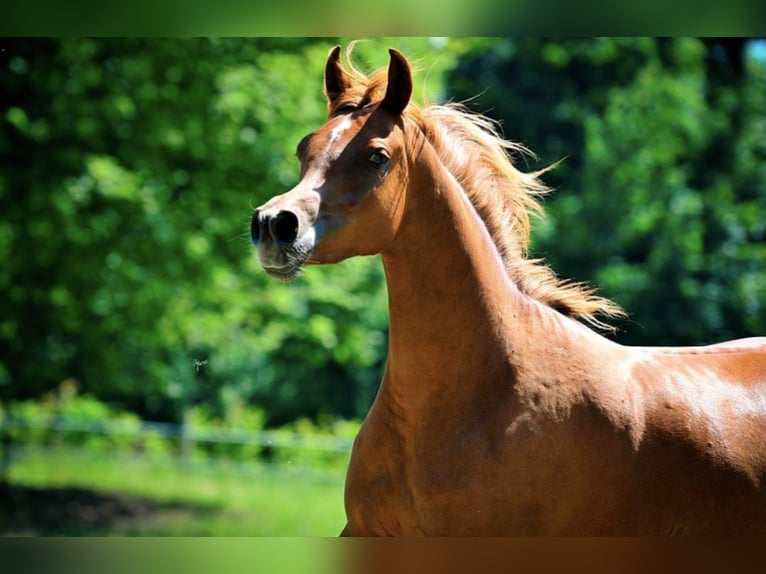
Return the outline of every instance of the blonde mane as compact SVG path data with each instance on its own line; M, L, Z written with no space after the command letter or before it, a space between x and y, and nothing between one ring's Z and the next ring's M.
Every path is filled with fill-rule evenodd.
M584 284L558 278L552 269L539 260L528 258L532 217L544 215L540 199L550 191L539 177L551 167L532 173L521 172L511 163L514 156L531 154L523 145L504 140L499 133L497 124L487 117L470 112L461 104L428 105L423 108L411 102L404 114L419 127L433 147L444 165L460 184L489 231L500 254L510 277L522 292L568 316L574 317L596 328L613 331L612 327L598 317L609 319L625 317L624 311L612 301L596 295L594 289ZM329 108L330 115L347 106L362 107L382 99L387 85L386 69L380 70L368 77L355 68L350 60L351 45L346 53L347 65L355 84Z

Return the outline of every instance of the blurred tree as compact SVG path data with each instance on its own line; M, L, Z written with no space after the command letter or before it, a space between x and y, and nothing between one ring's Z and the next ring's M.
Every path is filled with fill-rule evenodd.
M241 268L251 256L246 235L249 206L290 185L295 173L287 166L296 140L322 117L321 65L313 76L302 71L311 62L321 61L327 48L312 40L66 40L57 41L5 40L0 65L4 121L0 145L4 159L0 183L0 204L3 214L0 248L4 263L0 278L3 297L0 324L3 397L31 397L72 376L103 397L127 402L148 415L173 416L178 404L216 398L233 371L254 379L262 337L256 330L235 341L233 335L249 323L256 328L269 308L260 300L282 291L249 267L254 283L248 286ZM274 320L295 320L295 301L288 300ZM252 291L253 295L245 306L228 304ZM209 361L198 378L194 361ZM236 354L221 345L235 345L243 349Z
M545 39L499 40L493 46L462 58L449 79L453 99L476 98L471 106L502 121L507 138L518 140L540 154L540 166L565 158L564 162L545 178L558 191L545 203L548 216L536 233L536 251L545 256L562 276L590 281L627 308L633 320L619 337L622 342L642 344L695 344L766 333L766 222L766 149L763 136L766 119L766 69L764 60L748 56L748 39L596 39L554 41Z
M345 417L363 417L375 393L385 355L386 299L380 264L376 259L353 260L336 267L309 270L292 285L281 285L261 272L250 248L248 229L252 207L295 184L299 171L293 152L300 138L323 122L326 111L322 90L323 63L333 39L67 39L58 40L0 39L0 157L0 292L0 401L39 396L65 380L76 379L85 391L125 405L147 417L179 420L188 407L205 401L214 413L223 414L244 400L261 404L271 425L326 412ZM457 59L458 45L413 38L376 40L358 45L360 68L385 64L389 44L415 55L439 55L422 89L428 97L439 97L442 72Z

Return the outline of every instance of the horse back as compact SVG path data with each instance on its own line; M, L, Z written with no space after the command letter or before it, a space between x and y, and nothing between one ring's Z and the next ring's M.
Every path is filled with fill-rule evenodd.
M702 347L641 349L632 373L635 382L640 387L643 400L645 418L642 436L647 439L659 436L671 438L687 443L714 465L732 469L746 477L755 488L759 487L766 477L766 338L751 338Z

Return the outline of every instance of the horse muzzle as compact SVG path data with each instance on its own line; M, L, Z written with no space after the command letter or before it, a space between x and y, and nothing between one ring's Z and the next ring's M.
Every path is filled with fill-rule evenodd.
M291 206L289 201L283 201L289 194L275 198L255 210L252 216L250 230L252 242L256 248L261 265L268 274L283 281L289 281L295 278L313 252L315 241L315 232L312 218L303 205Z

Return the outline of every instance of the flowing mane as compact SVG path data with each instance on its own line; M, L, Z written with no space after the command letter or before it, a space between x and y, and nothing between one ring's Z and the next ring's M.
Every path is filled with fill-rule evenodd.
M500 136L497 124L485 116L470 112L462 104L429 105L422 107L410 102L404 116L415 123L433 146L443 164L460 184L489 231L511 278L522 292L568 316L576 318L594 327L610 331L615 329L599 318L611 319L625 317L624 311L612 301L599 296L586 284L558 278L553 270L539 259L528 259L532 217L544 215L540 199L550 191L539 177L551 167L525 174L512 164L513 156L532 155L523 145L507 141ZM387 85L386 69L378 70L368 77L353 66L350 56L353 45L346 52L347 66L355 83L328 110L330 115L349 107L362 107L382 99Z

